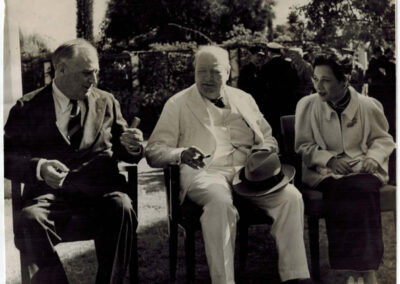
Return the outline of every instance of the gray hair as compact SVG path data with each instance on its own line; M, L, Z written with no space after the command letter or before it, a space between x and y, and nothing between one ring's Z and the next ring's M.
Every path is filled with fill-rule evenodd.
M229 69L230 69L230 65L229 54L227 50L215 45L202 45L204 46L200 46L195 55L194 65L196 66L196 63L201 54L205 53L212 54L221 62L223 66Z
M65 59L70 59L74 57L79 49L85 49L94 51L97 57L97 51L95 47L88 41L84 39L80 38L76 38L78 39L71 40L64 43L57 48L54 52L52 56L52 62L55 69L57 69L58 64L62 62L64 58Z

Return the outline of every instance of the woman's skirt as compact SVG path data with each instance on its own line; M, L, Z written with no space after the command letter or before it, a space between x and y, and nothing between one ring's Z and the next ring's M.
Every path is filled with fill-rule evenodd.
M377 270L381 262L383 254L383 247L380 204L380 195L379 190L382 184L378 178L370 174L359 174L336 179L329 177L322 181L315 189L323 193L323 197L327 232L329 245L329 255L330 265L332 269L339 269L363 271L366 270Z

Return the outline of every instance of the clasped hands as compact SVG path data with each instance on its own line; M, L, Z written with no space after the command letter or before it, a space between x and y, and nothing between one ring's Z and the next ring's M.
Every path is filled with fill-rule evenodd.
M341 174L343 175L348 174L353 172L352 166L356 165L354 164L352 165L351 161L344 157L336 158L338 157L333 157L328 161L327 166L329 168L336 174ZM362 161L361 172L366 173L374 174L378 169L379 165L374 159L370 158L367 158Z

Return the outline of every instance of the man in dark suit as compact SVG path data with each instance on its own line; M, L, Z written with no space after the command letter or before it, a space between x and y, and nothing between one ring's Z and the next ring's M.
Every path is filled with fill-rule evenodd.
M133 209L132 202L126 193L127 184L123 176L119 174L117 162L121 160L128 162L138 162L143 155L143 135L139 129L129 128L122 116L118 102L112 95L96 88L99 67L97 51L90 43L82 39L76 39L63 44L54 51L52 59L55 70L55 77L52 84L22 97L12 109L4 129L5 177L25 183L23 198L24 202L18 229L15 233L17 247L26 253L32 283L69 283L54 246L63 239L63 227L70 219L71 214L84 211L99 231L100 236L95 241L98 264L96 283L126 283L130 281L129 268L130 259L135 252L132 248L132 238L137 226L136 214Z
M269 61L261 67L261 73L260 77L262 82L264 82L264 95L262 103L259 106L267 121L270 123L274 137L280 137L280 117L284 115L294 114L297 101L299 99L296 94L299 83L299 80L295 69L291 65L291 63L285 60L282 56L281 51L284 47L277 43L273 42L267 44Z
M252 95L258 105L259 105L261 100L263 96L263 90L264 92L262 81L260 80L260 76L261 66L263 65L265 58L265 54L262 47L254 46L256 47L250 47L249 50L251 54L250 57L250 62L242 67L239 74L238 81L238 88Z

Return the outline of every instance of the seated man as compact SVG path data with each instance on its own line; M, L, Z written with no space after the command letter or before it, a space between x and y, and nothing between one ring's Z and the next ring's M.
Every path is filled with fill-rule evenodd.
M232 202L232 182L235 175L246 163L248 155L256 151L267 151L276 153L278 149L276 140L271 136L271 128L260 112L254 100L249 94L226 85L230 72L230 66L228 52L220 47L206 46L199 49L195 57L195 84L170 98L165 105L160 118L148 142L146 157L149 164L154 167L163 167L174 163L180 165L181 175L181 201L188 198L203 207L203 213L200 220L212 283L234 283L234 248L238 213ZM250 201L267 212L275 220L270 231L276 241L279 255L279 272L282 281L305 278L309 278L309 274L303 238L303 203L301 195L292 184L287 184L283 189L276 193L259 197L247 197Z
M127 185L124 177L118 173L118 159L135 163L143 157L142 132L135 128L129 128L122 116L118 102L112 95L96 88L99 67L97 51L90 43L82 39L76 39L63 44L54 51L52 59L55 70L55 77L52 84L22 97L12 109L4 129L5 177L25 183L23 198L24 203L18 228L15 233L17 247L26 254L32 283L69 283L54 246L63 239L63 225L69 221L71 214L87 209L88 217L92 219L95 228L99 228L99 236L95 241L98 264L97 283L126 283L130 280L129 269L130 258L137 252L132 250L132 237L137 225L136 214L133 209L132 202L126 193Z

